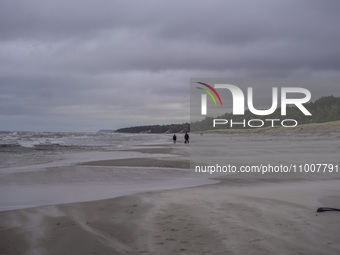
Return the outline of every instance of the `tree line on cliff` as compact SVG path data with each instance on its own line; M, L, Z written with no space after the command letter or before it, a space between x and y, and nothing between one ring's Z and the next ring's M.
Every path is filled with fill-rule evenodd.
M340 120L340 97L330 96L324 96L315 101L304 104L305 107L311 112L312 116L306 116L296 107L287 107L287 113L285 117L287 119L295 119L299 124L318 123ZM140 126L117 129L115 132L128 133L169 133L190 132L190 124L188 123L181 124L159 125ZM281 108L277 108L275 112L268 116L262 116L256 115L247 110L245 111L245 115L239 116L232 115L232 113L227 113L221 116L214 117L218 119L232 119L236 122L245 119L259 119L263 120L268 119L282 119L281 112ZM195 126L194 130L199 130L203 131L212 129L212 125L213 117L207 117L201 121L192 123L191 124ZM225 125L222 125L218 128L231 128ZM271 124L270 122L264 122L267 126ZM235 126L235 128L242 128L239 126Z
M182 123L184 124L180 124L160 125L156 125L140 126L124 128L119 129L114 132L127 133L172 133L189 132L190 130L190 124L188 123Z
M296 106L287 107L286 116L285 114L284 119L292 119L297 120L298 124L319 123L340 120L340 97L329 96L325 96L320 98L313 102L309 102L304 105L308 111L313 115L311 116L305 116ZM244 115L232 115L232 113L227 113L221 116L215 117L215 119L231 119L235 122L242 122L245 118L245 120L256 119L260 119L264 121L264 127L265 126L270 126L271 122L265 121L263 120L267 119L282 119L281 112L281 108L277 108L272 114L266 116L262 116L256 115L252 113L247 109ZM204 120L192 123L192 130L198 131L199 130L203 131L212 129L213 117L206 117ZM230 128L229 126L225 125L219 125L219 129ZM235 129L239 128L243 128L242 125L235 125Z

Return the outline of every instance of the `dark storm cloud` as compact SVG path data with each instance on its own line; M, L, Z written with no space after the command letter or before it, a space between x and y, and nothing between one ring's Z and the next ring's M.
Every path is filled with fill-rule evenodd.
M34 123L44 123L39 128L53 129L57 119L63 127L72 122L72 128L77 129L77 120L82 127L86 123L91 128L114 128L129 124L168 123L188 120L189 110L189 81L191 77L316 77L339 76L340 62L340 19L338 12L340 5L338 1L177 1L75 1L27 1L5 0L0 3L0 117L4 115L0 129L16 129L19 122L22 129L34 127ZM325 88L316 85L311 89L318 95L339 93L336 85Z

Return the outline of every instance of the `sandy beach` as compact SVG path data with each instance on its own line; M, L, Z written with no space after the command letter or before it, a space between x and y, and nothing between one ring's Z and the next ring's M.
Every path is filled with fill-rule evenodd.
M50 0L27 1L0 0L0 255L340 255L340 25L340 1L272 1L268 0L220 1L170 1Z
M11 183L20 187L44 183L48 185L62 183L78 186L87 182L113 185L121 172L135 177L123 185L135 185L139 182L148 184L161 180L169 184L168 188L162 186L146 191L140 190L107 199L92 199L96 201L46 205L23 209L4 211L0 212L0 253L8 255L17 254L183 254L340 254L340 213L336 211L317 213L317 207L331 207L340 208L340 179L322 177L314 179L289 176L282 178L239 178L238 175L214 177L213 184L206 182L192 184L184 183L177 188L170 180L176 182L191 177L188 158L189 148L182 145L164 145L129 149L148 156L123 159L97 160L69 166L66 170L62 167L50 169L36 171L20 172L3 174L0 180L3 187Z

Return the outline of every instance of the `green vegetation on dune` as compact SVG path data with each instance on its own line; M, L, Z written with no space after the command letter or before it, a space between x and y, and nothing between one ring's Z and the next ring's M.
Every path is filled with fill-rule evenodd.
M275 112L270 115L264 116L255 115L248 110L245 111L245 115L239 116L232 115L231 113L227 113L221 116L215 117L217 119L225 119L229 120L231 119L235 122L242 122L243 120L258 119L264 120L267 119L292 119L297 120L298 124L319 123L340 120L340 97L329 96L325 96L320 98L313 102L306 103L304 105L313 116L306 116L295 106L291 107L287 107L286 116L281 116L281 108L277 108ZM198 131L211 130L212 128L213 117L207 117L203 120L198 122L191 123L192 130ZM227 125L219 125L218 129L231 128ZM272 122L264 121L264 126L270 126ZM240 125L235 125L234 129L241 128L245 129Z
M115 132L126 133L170 133L189 132L190 130L190 125L189 123L183 123L185 124L180 124L160 125L139 126L134 127L122 128L115 131Z
M300 124L315 123L319 123L340 120L340 97L328 96L324 96L315 101L304 104L305 107L311 112L312 116L306 116L296 107L288 107L286 116L283 117L286 119L294 119ZM142 126L123 128L117 130L114 132L129 133L169 133L190 132L190 123L185 123L183 124L157 125ZM263 116L255 115L248 110L245 111L245 115L239 116L235 116L230 113L227 113L221 116L214 117L218 119L233 119L235 122L252 119L259 119L263 120L268 119L282 119L281 112L281 108L278 108L274 113L268 116ZM198 122L191 123L192 129L198 131L211 130L212 128L213 117L207 117L203 120ZM218 129L231 128L226 125L221 125ZM271 122L265 122L265 126L269 126ZM238 128L242 128L239 125Z

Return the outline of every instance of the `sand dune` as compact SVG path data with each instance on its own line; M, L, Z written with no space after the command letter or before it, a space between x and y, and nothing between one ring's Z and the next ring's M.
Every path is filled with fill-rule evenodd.
M288 133L297 134L308 134L310 135L316 133L323 134L327 134L335 132L338 133L340 132L340 121L332 121L332 122L304 124L300 124L295 127L284 127L278 126L262 128L239 129L216 129L212 130L204 131L204 133L221 133L234 134L251 133L274 134L284 134Z

